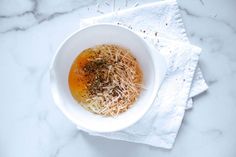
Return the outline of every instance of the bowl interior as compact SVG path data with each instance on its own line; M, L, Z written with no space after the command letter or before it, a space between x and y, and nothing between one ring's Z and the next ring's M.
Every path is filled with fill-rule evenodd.
M150 107L157 93L158 88L160 84L160 79L156 68L154 64L153 57L153 52L149 48L143 39L142 40L139 36L127 29L119 26L111 25L97 25L85 28L75 33L66 40L59 49L55 57L50 71L51 79L52 91L54 99L57 105L69 119L73 121L76 125L80 127L91 131L100 132L106 132L117 131L125 128L131 125L141 118ZM92 47L99 44L117 44L121 46L125 47L131 50L132 54L135 56L139 63L143 72L144 80L144 85L146 89L142 91L138 99L135 103L132 108L116 117L103 117L99 115L94 114L86 110L77 103L73 98L70 92L68 84L68 76L70 68L74 60L79 54L82 51L87 48Z

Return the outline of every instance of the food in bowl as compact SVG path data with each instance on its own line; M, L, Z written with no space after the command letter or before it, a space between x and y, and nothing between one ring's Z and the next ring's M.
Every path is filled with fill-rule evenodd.
M93 132L105 133L117 131L124 129L134 124L144 116L148 111L155 100L156 99L158 90L165 75L166 69L166 62L164 57L160 54L158 50L148 44L139 36L126 28L108 24L100 24L87 27L77 31L68 37L60 46L57 51L50 68L50 82L53 98L55 103L65 116L77 126L85 130ZM88 48L92 48L96 45L107 44L112 44L110 43L129 49L133 55L137 60L143 75L142 85L146 88L143 90L141 86L140 92L135 101L126 111L114 117L112 116L102 116L99 114L95 114L84 109L72 95L68 82L68 78L73 61L76 59L80 52Z
M110 44L102 44L94 47L88 48L82 51L75 59L70 69L68 80L70 91L74 99L83 107L89 111L96 114L104 116L116 116L128 110L132 106L139 96L142 90L143 77L143 73L137 60L129 49L122 47L118 45Z

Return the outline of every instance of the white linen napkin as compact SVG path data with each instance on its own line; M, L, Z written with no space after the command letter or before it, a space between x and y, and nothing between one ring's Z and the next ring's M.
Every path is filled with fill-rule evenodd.
M183 119L185 110L192 107L192 97L206 90L207 86L200 70L197 66L200 52L200 48L190 45L185 32L176 1L171 0L171 1L158 2L118 12L105 15L98 17L81 20L81 28L92 24L103 23L111 23L126 26L142 35L154 48L154 50L161 52L166 58L168 62L168 68L166 77L159 91L158 96L150 109L140 121L128 128L121 131L110 133L98 133L86 131L93 135L114 139L146 144L169 149L172 147Z

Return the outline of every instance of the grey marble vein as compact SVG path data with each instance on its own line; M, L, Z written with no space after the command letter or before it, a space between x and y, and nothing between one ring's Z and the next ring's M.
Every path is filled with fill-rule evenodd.
M213 136L214 138L218 138L223 136L224 135L222 131L219 129L208 129L210 130L202 131L202 133L208 136Z
M232 33L236 34L236 28L228 22L224 20L215 18L218 16L216 14L214 17L208 16L203 16L193 13L189 10L185 8L181 7L179 7L180 9L181 10L187 14L189 16L197 18L206 18L211 20L214 21L221 23L225 25L230 29L232 30Z
M24 16L28 14L33 14L37 19L38 13L38 0L29 0L33 3L32 8L33 9L25 11L21 13L12 15L0 15L0 20L2 18L3 19L7 18L20 17Z
M91 8L82 10L85 7L99 3L101 10L112 7L113 0L104 1L88 0L90 1L74 0L47 1L45 0L9 0L7 1L1 0L0 5L0 79L0 156L7 157L69 157L83 156L90 157L94 156L101 157L106 157L111 156L115 157L126 156L144 157L142 156L154 157L158 156L165 157L181 157L183 156L194 157L204 156L209 157L235 157L236 129L235 125L236 119L236 86L235 82L236 78L236 25L234 16L236 12L236 2L233 0L201 0L195 1L183 0L179 0L187 32L191 41L203 49L200 61L200 66L206 79L210 86L209 90L202 96L194 97L194 108L186 113L180 133L177 138L174 148L170 151L155 148L123 141L116 141L90 136L77 130L77 129L59 110L55 105L50 94L48 67L55 52L59 44L67 35L76 30L79 26L79 19L83 16L90 16ZM116 2L116 9L124 7L126 2L131 7L137 3L142 4L156 1L154 0L121 0Z
M47 15L46 16L42 14L38 8L39 6L39 2L41 1L35 0L31 0L33 4L32 9L19 14L13 15L0 15L0 20L3 19L9 19L13 18L27 16L25 15L31 14L33 15L37 22L32 24L28 26L23 27L19 26L15 26L6 30L0 32L1 33L3 34L14 31L25 31L35 26L47 21L53 20L55 18L59 17L63 15L69 14L79 10L80 9L91 5L95 3L97 1L88 1L88 3L81 5L78 6L71 9L67 11L54 12L54 13Z
M205 5L204 0L200 0L200 3L204 6Z

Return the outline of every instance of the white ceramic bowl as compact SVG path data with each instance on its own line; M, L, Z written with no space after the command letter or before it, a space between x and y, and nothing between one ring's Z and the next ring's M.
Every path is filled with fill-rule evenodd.
M165 74L166 68L165 60L156 50L152 49L148 45L143 39L133 32L124 27L108 24L98 24L100 25L95 25L85 28L74 33L63 42L56 53L51 67L50 68L50 79L52 94L56 104L65 115L74 123L79 127L94 132L111 132L123 129L137 122L148 110L152 104L156 96L162 80ZM68 76L71 65L78 54L85 49L99 44L117 44L129 49L139 62L144 75L144 85L146 89L142 91L138 99L135 103L132 108L116 117L105 117L94 114L86 110L74 100L70 92L68 84Z

